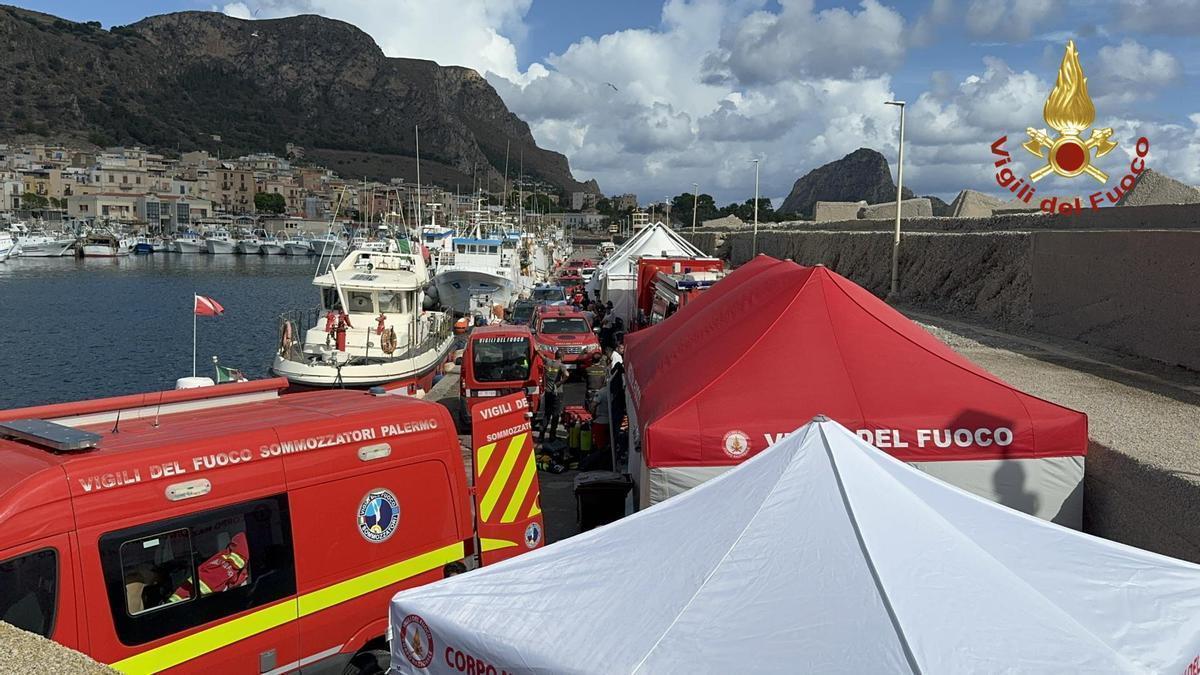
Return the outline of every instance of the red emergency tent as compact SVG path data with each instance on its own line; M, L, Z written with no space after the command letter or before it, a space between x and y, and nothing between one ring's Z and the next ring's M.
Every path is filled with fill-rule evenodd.
M1083 458L1087 448L1087 416L1020 391L965 359L863 288L823 267L805 267L761 255L734 272L666 322L627 337L626 367L632 429L640 451L631 456L631 468L639 474L642 506L656 502L695 485L756 454L791 429L818 414L828 415L881 449L951 483L1035 515L1078 528L1081 520Z

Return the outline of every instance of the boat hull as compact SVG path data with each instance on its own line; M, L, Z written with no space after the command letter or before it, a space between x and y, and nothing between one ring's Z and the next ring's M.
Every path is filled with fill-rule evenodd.
M312 251L318 256L333 257L344 256L347 251L347 245L343 242L339 241L321 240L315 240L311 242Z
M289 242L284 245L285 254L291 256L306 256L312 253L311 247L307 244L303 244L296 242Z
M261 251L261 242L254 240L245 240L237 243L235 247L236 253L246 255L258 255Z
M205 249L210 254L233 254L235 251L235 244L231 241L208 239L205 242Z
M494 305L499 304L507 307L515 297L517 291L513 280L489 273L472 270L447 269L438 272L434 279L439 302L446 310L459 314L474 314L485 313Z
M121 257L128 256L130 252L129 248L118 247L102 244L87 244L83 246L83 257Z
M260 252L265 255L281 255L285 254L284 246L274 243L264 243L260 245Z
M171 250L176 253L193 254L199 254L204 250L204 246L203 242L196 240L174 240L171 245Z
M20 257L63 257L71 248L75 242L73 239L64 239L47 242L32 243L24 242L21 244Z
M434 377L450 359L455 339L452 334L437 346L408 358L360 365L347 364L340 368L321 362L302 362L285 359L277 354L274 359L271 370L275 375L286 378L294 385L316 388L343 387L358 388L382 386L389 390L412 388L408 393L415 393L415 389L429 390Z
M150 254L154 252L154 248L153 244L147 243L139 243L134 246L133 253L138 254Z

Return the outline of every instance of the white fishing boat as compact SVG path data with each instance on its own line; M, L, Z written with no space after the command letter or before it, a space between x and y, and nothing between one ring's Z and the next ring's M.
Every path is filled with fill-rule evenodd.
M82 246L82 256L87 257L121 257L128 256L132 251L134 244L132 240L117 235L111 232L100 231L91 233L85 237Z
M477 314L486 316L495 305L507 306L520 292L518 277L519 263L515 246L508 246L502 237L490 237L471 236L453 238L451 248L438 252L434 282L436 299L443 308L458 314Z
M204 239L194 232L189 231L174 238L171 243L171 251L176 253L191 254L198 254L206 251L205 246Z
M348 249L347 242L342 238L332 233L325 233L327 234L312 238L310 242L313 253L320 257L335 258L346 255Z
M14 223L10 228L10 236L16 242L17 249L12 256L29 257L59 257L65 255L75 243L75 237L47 233L31 232L24 223Z
M205 237L204 242L206 252L210 254L233 254L235 251L236 242L226 229L218 229L209 232Z
M288 239L284 244L284 250L286 255L293 256L309 256L313 251L309 240L302 235L297 234Z
M392 252L353 250L337 266L313 279L321 294L320 308L293 312L281 316L279 349L272 365L273 372L295 384L316 387L358 387L379 386L412 394L430 389L434 376L449 359L454 340L450 317L441 312L425 311L434 304L423 293L430 279L423 259L415 243Z
M11 256L16 246L16 242L7 231L0 231L0 262L4 262Z
M260 253L264 255L285 255L285 249L286 239L278 236L273 237L264 237L260 245Z
M262 253L261 248L266 238L265 232L261 230L255 230L252 234L246 235L238 239L234 249L237 254L250 255L256 255Z

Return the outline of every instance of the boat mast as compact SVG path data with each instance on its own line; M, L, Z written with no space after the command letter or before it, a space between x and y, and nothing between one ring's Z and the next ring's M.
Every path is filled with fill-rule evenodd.
M422 199L421 192L420 169L419 140L419 125L414 125L415 133L416 165L416 222L418 229L423 227L421 212L421 203Z

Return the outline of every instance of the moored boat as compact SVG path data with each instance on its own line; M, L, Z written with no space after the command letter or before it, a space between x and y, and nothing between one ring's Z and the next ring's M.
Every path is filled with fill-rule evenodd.
M313 253L319 256L336 258L345 255L348 249L347 243L343 238L331 233L310 239L310 243Z
M302 235L294 235L284 243L285 254L291 256L305 256L310 255L313 251L309 240Z
M260 245L260 253L264 255L283 255L286 253L285 249L286 239L277 236L275 237L268 237L264 238Z
M227 230L221 229L209 232L205 237L204 242L206 252L210 254L234 254L236 243Z
M171 244L171 250L176 253L193 254L203 253L205 250L204 240L195 232L189 231L174 238Z
M87 257L121 257L128 256L133 248L133 242L126 238L120 237L113 233L101 231L92 233L86 236L82 245L82 256Z
M281 316L280 343L271 371L295 384L316 387L352 386L361 387L381 385L388 389L414 393L418 390L429 390L434 376L448 359L454 342L450 318L442 312L423 311L428 303L423 292L430 279L423 258L419 253L358 250L350 252L340 264L313 279L321 294L320 308L292 312Z

